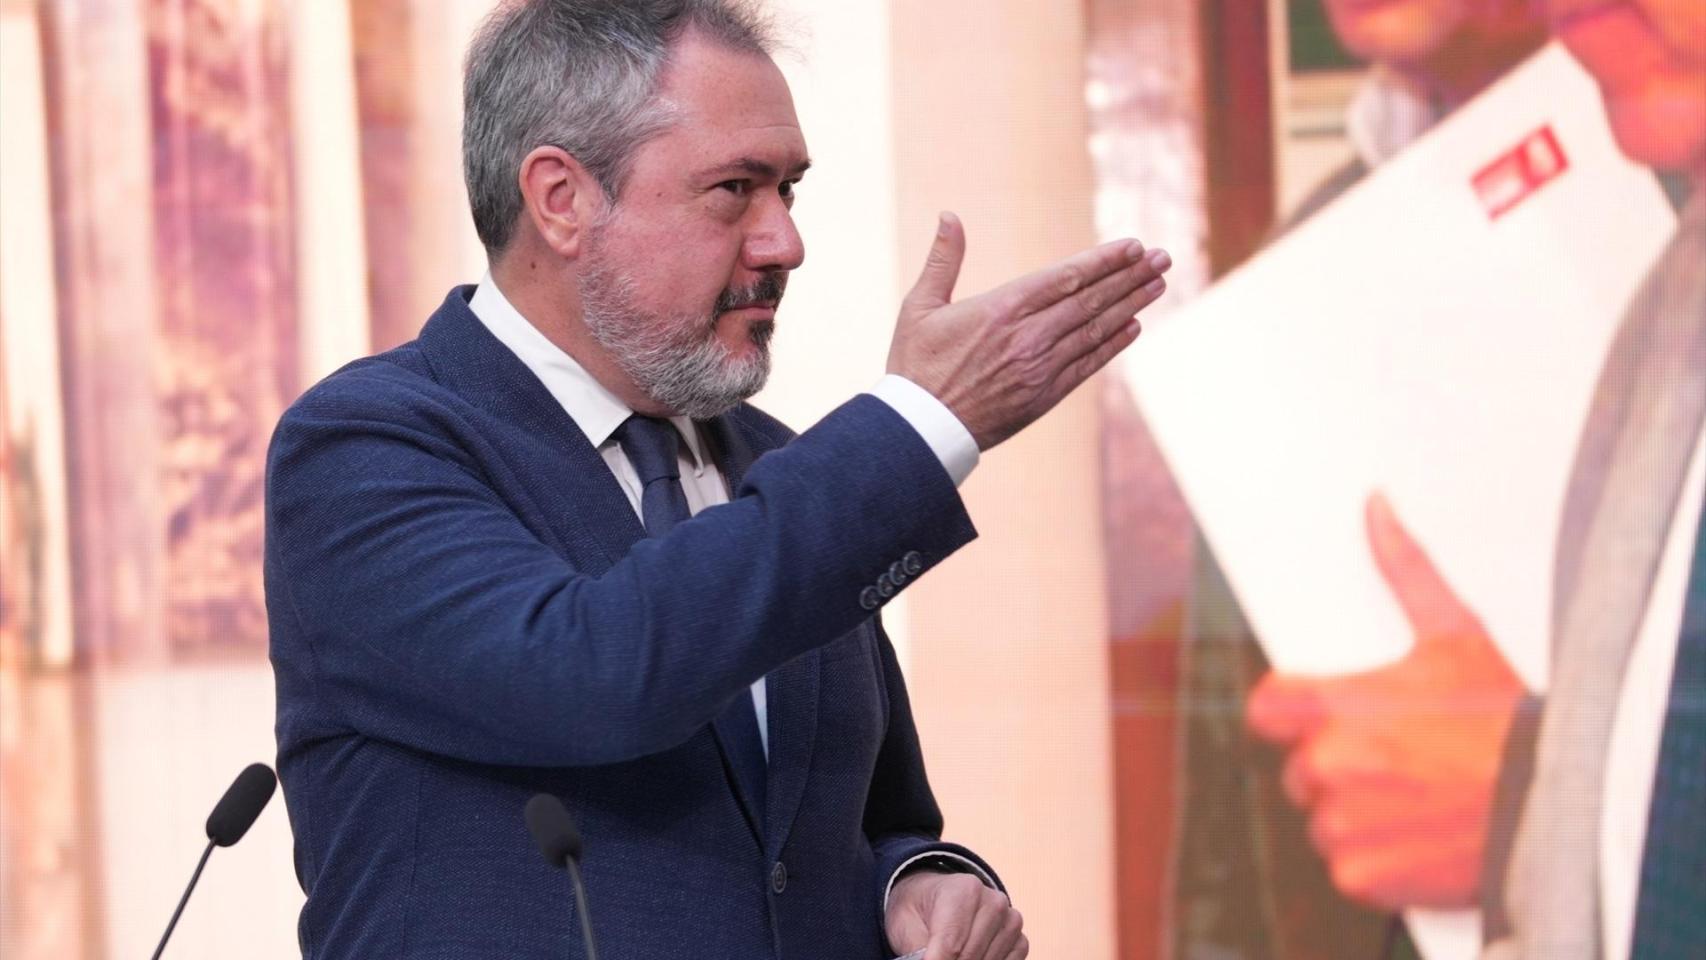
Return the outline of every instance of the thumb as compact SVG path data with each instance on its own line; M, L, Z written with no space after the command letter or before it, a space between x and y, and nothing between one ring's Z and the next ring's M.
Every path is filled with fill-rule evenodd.
M1365 518L1375 563L1416 633L1418 645L1432 638L1457 634L1474 619L1397 516L1384 494L1374 493L1367 500Z
M914 305L928 310L949 304L965 254L965 238L963 225L955 214L945 211L939 215L938 228L921 273L906 300Z

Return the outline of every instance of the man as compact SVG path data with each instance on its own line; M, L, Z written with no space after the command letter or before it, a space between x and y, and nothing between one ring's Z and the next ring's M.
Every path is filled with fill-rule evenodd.
M1706 10L1692 0L1554 0L1546 5L1554 32L1600 84L1613 133L1628 157L1683 177L1688 194L1677 233L1632 300L1604 367L1570 481L1554 570L1553 668L1544 702L1528 697L1482 626L1380 496L1370 498L1368 522L1374 557L1417 633L1414 650L1396 665L1356 676L1328 679L1270 676L1250 700L1250 723L1259 734L1290 747L1285 789L1310 814L1312 834L1342 888L1360 898L1392 907L1485 902L1489 958L1661 958L1693 956L1706 938L1706 817L1706 530L1700 522L1706 472L1701 450L1706 408L1706 168ZM1653 602L1656 583L1686 584L1681 609Z
M943 842L896 658L875 614L888 599L975 535L954 488L984 450L1025 427L1137 337L1136 312L1162 294L1166 255L1131 241L1107 244L975 298L950 302L965 243L959 221L944 215L923 274L902 307L885 379L798 437L742 401L763 383L776 310L804 249L788 212L809 161L785 81L769 57L763 22L731 0L539 0L502 7L483 28L467 59L464 148L471 207L492 268L478 287L455 289L412 344L348 366L308 392L282 418L269 456L267 582L278 697L279 762L307 901L298 928L308 957L554 958L581 955L566 883L531 847L520 810L539 791L564 798L585 834L584 876L605 958L873 958L924 949L928 958L1023 958L1029 945L992 869L968 850Z
M1283 757L1273 746L1245 735L1242 705L1269 665L1216 561L1199 536L1196 550L1197 566L1185 614L1180 715L1184 718L1178 833L1171 864L1174 927L1168 935L1179 957L1227 956L1253 960L1301 960L1305 958L1414 953L1392 930L1389 912L1342 897L1310 843L1307 820L1287 803L1279 780ZM1525 0L1413 0L1376 4L1347 0L1327 0L1325 8L1336 37L1348 51L1371 62L1370 72L1348 107L1344 123L1355 156L1310 192L1287 218L1282 232L1308 219L1521 61L1545 41L1545 24Z

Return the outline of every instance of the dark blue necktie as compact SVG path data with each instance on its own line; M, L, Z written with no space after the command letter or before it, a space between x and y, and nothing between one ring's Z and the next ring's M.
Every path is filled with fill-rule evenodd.
M671 422L635 414L623 422L614 435L635 470L641 484L641 516L648 537L661 537L691 514L679 477L679 435ZM767 763L759 731L754 701L749 691L742 691L717 719L716 725L731 749L734 769L762 815L765 803Z
M1703 516L1695 547L1671 689L1656 770L1643 855L1631 958L1695 957L1706 942L1706 520Z

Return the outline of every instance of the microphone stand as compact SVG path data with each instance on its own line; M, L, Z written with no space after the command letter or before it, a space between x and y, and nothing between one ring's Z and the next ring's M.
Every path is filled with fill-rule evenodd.
M153 954L151 960L159 960L166 944L175 927L200 876L215 846L215 842L210 839L177 906L162 937Z
M567 857L565 863L571 882L576 903L578 919L586 951L587 960L597 960L598 955L591 924L587 903L587 898L576 857Z

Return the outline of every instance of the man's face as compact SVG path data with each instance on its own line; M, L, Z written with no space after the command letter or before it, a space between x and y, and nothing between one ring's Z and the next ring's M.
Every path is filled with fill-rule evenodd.
M1661 169L1686 171L1706 176L1706 3L1701 0L1547 0L1547 10L1555 34L1598 82L1614 134L1624 153L1634 160Z
M640 147L617 203L587 237L579 281L586 326L641 390L669 412L702 418L719 414L761 388L769 367L768 343L789 271L803 263L803 244L791 218L793 187L809 163L788 87L769 58L732 51L689 34L672 48L658 95L673 107L675 119L667 131Z
M1325 7L1338 39L1353 53L1369 61L1403 67L1424 66L1443 56L1473 56L1483 50L1496 50L1520 41L1538 28L1528 0L1325 0Z

